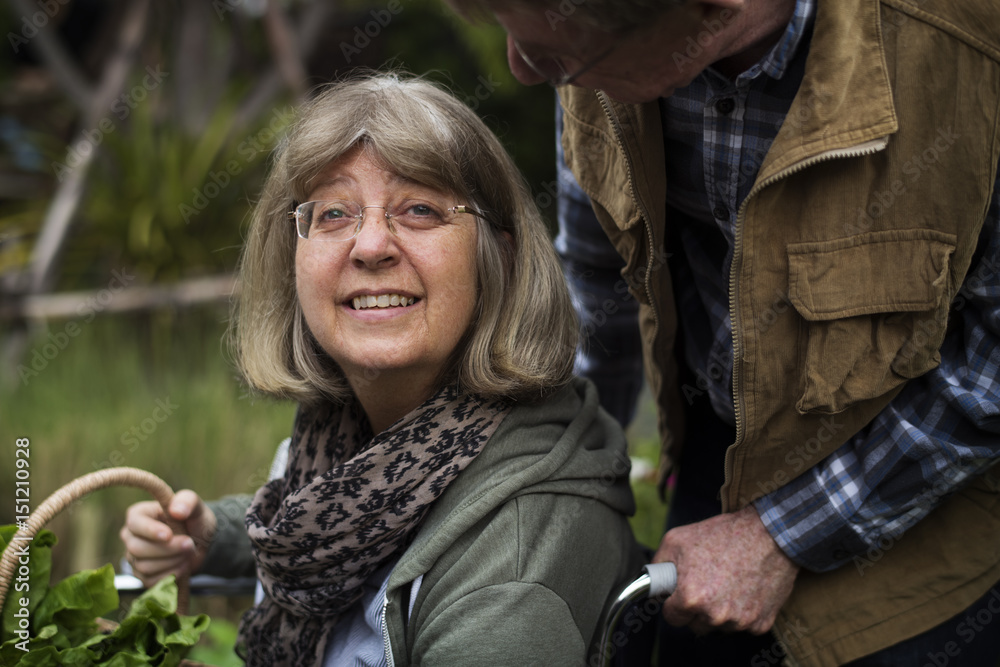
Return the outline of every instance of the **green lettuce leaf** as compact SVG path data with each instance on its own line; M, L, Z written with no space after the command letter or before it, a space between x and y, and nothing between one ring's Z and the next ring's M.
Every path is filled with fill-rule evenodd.
M119 599L114 583L114 570L112 564L108 564L97 570L86 570L70 575L51 588L35 612L34 623L42 627L53 623L63 628L85 628L89 630L86 636L93 634L94 619L118 608Z
M11 592L14 604L5 604L3 620L3 640L0 644L0 665L15 667L176 667L209 627L207 615L185 616L177 614L177 584L172 576L163 579L136 599L118 626L109 632L98 632L94 619L117 609L119 598L114 586L114 571L110 564L96 570L87 570L70 575L54 586L48 586L51 567L50 548L56 541L51 531L42 531L29 547L30 571L26 580L30 590L23 591L23 595L30 598L30 638L26 639L17 635L19 619L12 614L21 608L18 592ZM0 527L0 540L5 545L14 534L14 526Z
M0 623L0 643L17 637L16 632L19 628L18 619L14 614L23 607L20 599L25 597L28 601L27 607L30 614L38 607L49 588L51 569L51 548L57 541L55 534L48 530L42 529L28 545L28 574L26 578L21 575L22 564L18 563L14 576L9 588L2 613L2 623ZM16 532L17 525L0 526L0 551L5 550ZM19 540L10 547L17 552L21 551L26 543Z

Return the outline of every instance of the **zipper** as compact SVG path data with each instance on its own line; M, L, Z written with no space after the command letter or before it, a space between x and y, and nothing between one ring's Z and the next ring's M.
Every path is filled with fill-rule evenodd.
M818 163L834 159L858 157L873 154L885 149L888 143L888 135L849 147L825 151L790 166L755 184L740 206L737 217L734 238L734 249L729 281L730 303L729 311L732 331L733 349L733 374L732 378L736 432L735 441L726 451L724 469L724 488L731 484L734 450L743 441L745 426L742 419L744 408L742 389L742 342L739 324L739 307L737 295L738 279L742 263L742 232L746 207L751 198L766 187L780 180ZM730 504L723 498L723 511L730 511Z
M630 195L644 222L648 246L648 257L644 285L654 324L654 339L658 332L659 324L659 319L654 299L652 298L651 279L653 271L653 262L656 255L650 217L646 209L635 195L634 184L634 172L632 160L623 140L623 133L620 125L611 108L610 98L602 91L596 91L600 103L611 124L617 142L625 158L626 172L631 191Z
M388 588L384 596L381 615L382 627L382 631L384 643L385 656L388 667L394 667L394 662L387 624L387 610L389 602L388 593Z

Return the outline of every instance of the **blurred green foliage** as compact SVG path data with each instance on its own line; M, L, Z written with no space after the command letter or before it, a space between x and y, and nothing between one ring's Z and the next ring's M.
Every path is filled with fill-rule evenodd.
M232 90L213 113L203 133L193 137L174 124L157 122L149 105L139 105L129 117L131 121L119 131L107 135L101 161L94 167L89 192L81 212L88 228L64 254L63 269L68 275L85 275L96 266L105 271L116 262L127 265L146 281L174 281L186 275L230 271L235 267L240 244L239 229L248 214L251 192L263 179L267 157L291 116L292 106L278 107L248 130L233 133L230 121L238 105L239 90ZM89 275L91 285L100 276Z
M79 115L55 87L27 95L18 93L32 76L52 87L56 80L39 73L31 41L20 49L19 61L0 63L0 72L7 73L0 94L0 117L11 121L17 150L30 150L42 157L31 167L0 162L0 169L19 169L47 183L39 195L0 201L0 274L26 266L50 196L87 151L97 156L87 175L86 191L74 218L72 236L60 256L58 290L100 287L112 269L126 267L138 274L140 282L164 282L235 269L244 224L263 179L269 154L292 116L292 91L280 88L262 104L252 100L263 73L274 66L275 59L261 18L242 11L252 3L222 2L216 10L205 9L200 48L208 60L195 68L183 67L186 23L182 11L193 11L183 1L173 7L156 3L141 53L124 90L93 127L81 127ZM525 88L513 79L506 64L505 35L497 25L467 25L437 0L350 0L336 4L315 49L304 58L309 88L344 76L357 68L396 69L426 76L447 86L481 116L512 153L548 220L554 220L554 92L546 87ZM114 30L116 1L68 4L105 31ZM111 57L99 43L73 37L71 20L59 24L59 35L79 50L83 61ZM311 3L288 4L293 24ZM8 11L0 11L0 23L17 24ZM150 86L148 72L163 72L163 79ZM99 78L100 67L90 66L93 78Z

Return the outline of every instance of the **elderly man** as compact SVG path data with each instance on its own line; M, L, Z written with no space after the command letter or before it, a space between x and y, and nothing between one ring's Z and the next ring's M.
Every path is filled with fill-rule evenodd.
M522 83L559 86L561 225L558 241L591 343L579 366L599 383L606 406L627 421L636 395L636 342L660 415L664 471L679 470L668 527L654 560L677 562L680 587L662 608L672 626L732 631L692 645L708 664L772 664L779 652L738 638L775 628L794 665L995 665L1000 651L1000 474L993 465L1000 456L1000 193L996 185L1000 145L1000 6L993 0L447 0L467 18L493 17L507 30L510 69ZM620 322L637 314L638 334ZM671 643L660 650L667 660L676 655Z

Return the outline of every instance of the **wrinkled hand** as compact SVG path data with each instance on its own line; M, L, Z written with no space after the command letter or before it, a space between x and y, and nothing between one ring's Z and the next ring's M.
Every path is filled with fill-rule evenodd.
M131 564L135 574L147 588L168 574L190 574L198 570L204 560L208 547L217 527L217 520L211 509L192 490L183 490L176 493L169 506L169 517L165 515L159 503L154 501L146 501L133 504L127 510L125 524L119 533L127 551L126 558Z
M689 625L697 634L712 630L741 631L763 634L772 627L780 609L790 594L799 567L784 554L767 531L752 505L737 512L720 515L701 522L672 529L666 533L654 558L654 562L672 561L677 565L678 585L676 591L663 604L663 616L669 624L677 626Z

